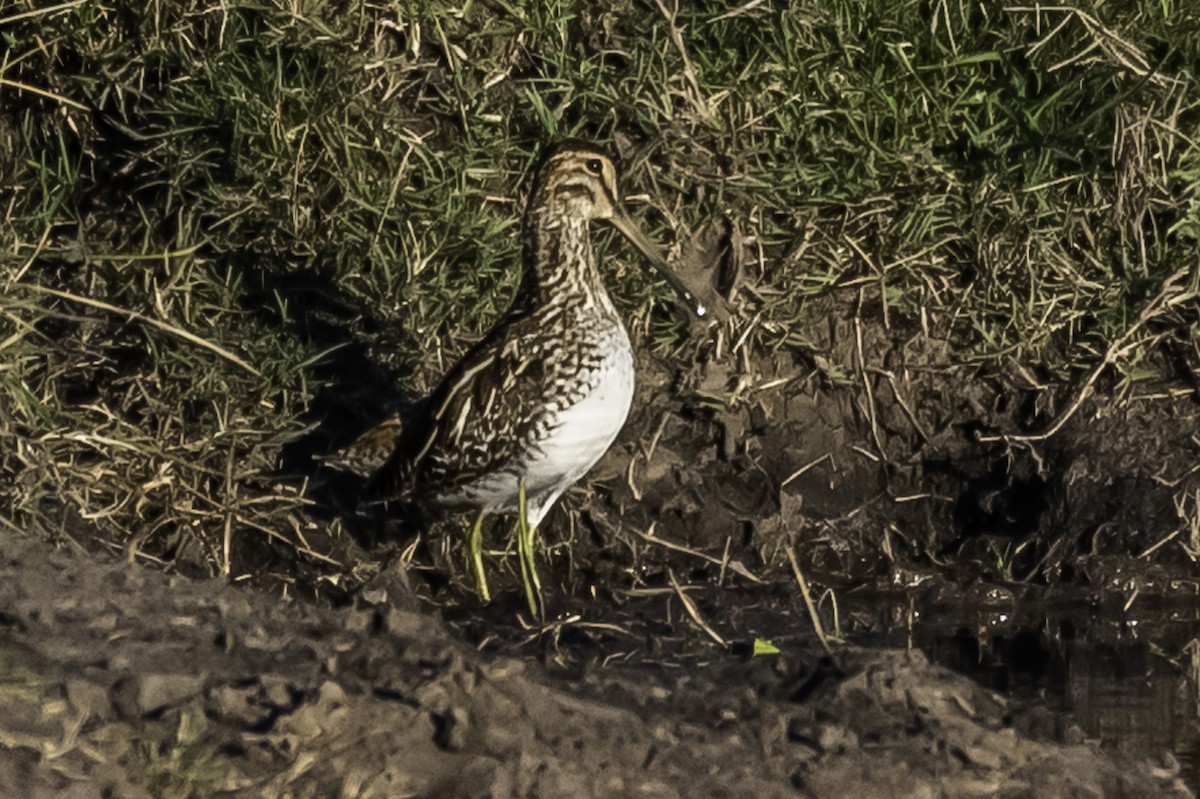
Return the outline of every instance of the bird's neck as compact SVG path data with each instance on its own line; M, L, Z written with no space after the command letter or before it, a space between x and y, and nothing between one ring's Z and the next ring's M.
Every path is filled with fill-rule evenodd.
M577 216L555 213L547 208L528 214L524 236L524 270L520 294L523 300L537 306L580 301L586 306L611 306L598 271L590 237L590 225L587 219Z

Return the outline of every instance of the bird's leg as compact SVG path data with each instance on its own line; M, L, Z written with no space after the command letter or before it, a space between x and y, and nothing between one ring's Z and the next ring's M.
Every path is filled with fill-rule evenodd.
M518 527L517 531L518 549L522 579L530 611L533 616L540 618L542 605L541 587L535 560L535 541L536 527L529 524L528 504L523 479L518 486Z
M490 602L490 595L484 570L482 555L482 525L484 517L484 511L480 510L468 533L468 549L470 566L475 575L477 595L485 602Z

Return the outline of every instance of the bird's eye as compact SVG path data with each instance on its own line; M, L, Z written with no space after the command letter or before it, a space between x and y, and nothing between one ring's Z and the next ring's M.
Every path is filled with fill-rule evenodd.
M596 175L600 175L602 171L602 162L598 159L589 159L585 165L588 171Z

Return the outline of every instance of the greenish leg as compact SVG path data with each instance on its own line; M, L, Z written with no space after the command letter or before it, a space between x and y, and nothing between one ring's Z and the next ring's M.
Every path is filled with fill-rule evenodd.
M528 524L527 501L524 484L522 481L519 486L518 523L517 537L522 579L529 608L533 616L540 618L541 600L541 587L535 560L535 541L536 529Z
M485 602L490 602L490 595L484 570L482 555L482 525L484 517L484 512L480 511L469 531L468 540L468 545L470 564L475 576L477 594Z

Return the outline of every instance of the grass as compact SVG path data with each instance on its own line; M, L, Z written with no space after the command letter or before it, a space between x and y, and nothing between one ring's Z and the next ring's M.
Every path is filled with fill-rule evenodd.
M867 307L895 339L916 335L951 341L956 359L986 379L1032 368L1043 380L1077 386L1104 361L1107 387L1119 394L1172 374L1168 352L1192 352L1200 332L1200 94L1200 9L1182 0L998 6L954 1L809 0L679 8L672 2L275 2L236 4L197 0L79 0L51 5L19 0L0 11L0 281L0 517L49 537L73 537L205 574L291 573L281 554L339 571L338 538L313 516L300 486L279 476L289 448L329 410L366 417L398 389L419 394L510 299L517 279L519 192L541 143L566 134L596 139L621 151L632 208L660 242L683 242L716 212L735 219L753 257L729 338L756 355L786 350L811 355L809 298L834 295ZM613 237L604 239L611 287L642 345L668 350L679 344L666 292ZM361 363L368 394L332 397L336 367Z
M200 799L217 795L220 782L219 754L206 738L208 723L203 713L197 710L187 710L179 714L174 730L167 729L164 723L146 723L137 730L128 753L122 759L121 764L132 780L158 796L174 799Z

